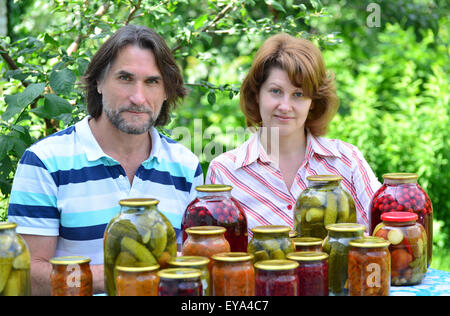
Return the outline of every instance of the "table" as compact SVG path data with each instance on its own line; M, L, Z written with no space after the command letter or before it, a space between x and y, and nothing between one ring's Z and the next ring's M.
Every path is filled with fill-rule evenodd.
M390 296L450 296L450 272L428 268L427 272L424 279L421 284L412 286L391 286Z

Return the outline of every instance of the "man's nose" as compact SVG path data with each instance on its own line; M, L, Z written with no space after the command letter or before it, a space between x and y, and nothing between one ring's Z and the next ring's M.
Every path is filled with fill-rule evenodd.
M133 104L138 105L144 105L146 101L145 94L145 92L143 84L139 83L136 83L133 90L130 95L130 100Z

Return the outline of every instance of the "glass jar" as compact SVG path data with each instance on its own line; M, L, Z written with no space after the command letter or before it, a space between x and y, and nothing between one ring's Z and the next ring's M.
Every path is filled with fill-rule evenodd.
M27 244L21 236L16 233L17 224L12 222L0 222L0 296L27 296L31 295L30 262L30 255Z
M51 290L51 296L93 296L93 279L90 267L90 258L82 256L65 256L63 257L54 257L49 261L52 265L52 271L50 276Z
M130 267L116 266L117 273L116 282L116 288L117 296L158 296L158 291L159 279L157 272L160 267L157 263L156 265L140 267Z
M324 240L322 245L323 251L329 255L329 295L334 296L344 296L348 295L348 260L349 242L353 240L364 236L365 226L361 224L353 223L338 223L327 226L328 234Z
M309 187L301 193L297 201L294 213L294 225L299 237L315 237L323 239L328 235L325 226L336 223L356 223L356 209L354 201L350 194L342 188L341 183L342 177L334 175L315 175L307 177L309 183Z
M289 260L263 260L254 264L255 270L255 288L256 296L298 296L299 290L298 277L296 271L298 264L297 262Z
M202 292L202 296L211 296L211 282L210 273L208 267L210 261L207 257L197 256L181 256L173 258L169 261L169 266L173 268L192 268L197 269L201 271Z
M375 237L364 237L349 242L350 248L348 256L348 274L349 282L348 284L350 296L389 296L390 290L390 254L388 248L389 242L381 238Z
M243 252L228 252L226 253L220 253L212 256L213 261L212 274L213 285L212 286L212 296L255 296L255 273L252 260L254 256Z
M224 234L226 230L224 227L216 226L196 226L185 229L188 236L182 247L182 256L202 256L211 259L212 255L223 252L230 252L230 246L227 240L225 239ZM208 264L208 268L211 276L212 260Z
M413 285L421 283L427 271L427 250L428 252L426 231L422 225L416 222L418 217L416 213L404 212L389 212L381 215L382 222L374 229L374 236L380 237L390 242L389 250L391 254L391 285Z
M248 242L247 219L245 213L237 200L231 196L232 185L210 184L195 187L199 195L187 206L182 222L181 227L183 234L183 243L187 238L186 228L197 226L221 226L226 228L225 237L229 243L232 252L246 252Z
M425 228L427 235L427 267L431 265L432 258L433 232L433 210L431 202L427 194L417 182L418 175L414 173L389 173L383 175L384 181L383 185L373 196L370 206L369 222L370 234L373 234L375 228L381 221L381 214L388 212L415 212L418 216L418 222Z
M196 269L184 268L170 268L161 270L157 273L160 279L158 290L158 296L202 296L202 291L201 274L200 270Z
M290 229L288 226L274 225L268 225L264 226L257 226L251 229L253 236L248 245L247 252L254 256L254 262L271 259L285 259L287 254L293 252L295 248L292 239L288 237Z
M311 251L309 252L295 252L287 255L287 259L298 262L299 265L296 270L299 282L299 296L328 296L329 291L328 288L328 253Z
M307 252L311 251L318 252L322 252L322 244L323 240L319 238L313 237L298 237L293 239L293 240L295 247L295 251L300 252Z
M159 264L163 268L167 267L170 259L175 256L177 252L176 237L175 231L170 222L157 208L159 201L155 199L142 198L144 199L135 198L133 199L124 199L119 201L121 208L120 213L115 216L110 222L106 228L104 236L104 263L105 287L106 293L110 296L116 295L115 286L116 275L115 266L135 267Z

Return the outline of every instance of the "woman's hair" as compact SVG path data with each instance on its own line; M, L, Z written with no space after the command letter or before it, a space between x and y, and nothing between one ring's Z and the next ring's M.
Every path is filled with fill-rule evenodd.
M262 85L268 77L272 68L279 68L286 71L293 85L302 88L304 95L312 99L312 105L305 126L316 137L327 133L329 123L336 113L339 105L334 82L334 77L326 72L322 54L318 48L308 40L293 37L287 34L278 34L268 38L258 50L248 74L244 80L240 92L240 106L246 118L247 126L261 126L262 122L257 98Z
M167 99L163 104L159 115L154 126L162 126L168 124L170 112L186 94L182 76L173 56L164 39L151 29L143 26L130 25L126 25L113 34L99 49L92 59L84 75L84 81L86 93L87 107L88 112L92 117L96 118L101 115L103 106L102 101L102 97L97 90L97 83L102 81L113 63L117 55L121 49L128 45L135 45L143 49L148 49L152 51L155 56L155 59L163 80Z

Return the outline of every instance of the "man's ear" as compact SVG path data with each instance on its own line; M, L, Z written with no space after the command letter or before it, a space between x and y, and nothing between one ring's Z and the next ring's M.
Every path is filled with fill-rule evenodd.
M97 81L97 90L99 94L102 94L102 87L103 87L102 83L98 80Z

